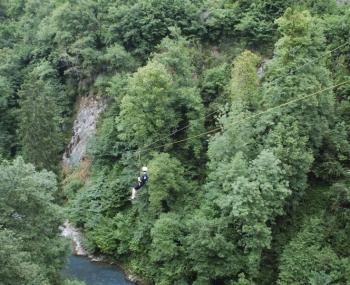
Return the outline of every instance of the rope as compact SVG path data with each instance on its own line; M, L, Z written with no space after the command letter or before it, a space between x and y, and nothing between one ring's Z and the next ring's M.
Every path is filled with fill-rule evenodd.
M139 152L138 155L138 162L140 168L141 166L141 152Z
M347 80L329 87L322 89L311 94L300 97L281 104L277 106L268 109L244 118L235 122L237 124L246 121L277 109L291 104L296 102L301 101L306 99L324 92L325 91L330 90L345 84L350 83L350 80ZM183 142L189 140L203 136L217 131L222 130L222 127L218 127L213 129L185 139L183 139L169 143L150 148L151 147L141 149L136 152L141 153L146 151L152 149L156 149L169 146Z
M287 76L293 71L293 72L297 72L299 70L303 68L307 65L315 62L329 54L331 54L335 51L349 44L350 42L350 41L349 41L327 52L323 55L308 62L299 67L294 70L290 70L286 75L278 77L271 81L273 81L278 80ZM192 125L188 124L183 127L179 129L177 129L168 135L164 136L149 144L142 147L138 152L142 152L143 150L148 149L153 145L177 133L190 127ZM216 110L204 116L202 119L205 119L219 112L221 110Z
M331 54L335 51L349 44L350 44L350 41L348 41L343 44L331 50L324 53L324 55L317 57L313 60L307 62L302 65L294 70L290 70L287 74L279 77L277 77L271 80L270 82L273 82L278 80L282 78L284 78L290 74L292 73L290 72L296 72L300 70L309 64L316 62L322 58L326 57L327 55Z
M183 127L179 129L177 129L168 135L165 136L160 138L157 140L141 148L143 149L148 148L153 145L160 141L164 140L164 139L169 137L181 131L190 127L192 125L188 124ZM219 110L216 110L204 116L203 117L202 119L205 119L209 117L214 114L219 112Z

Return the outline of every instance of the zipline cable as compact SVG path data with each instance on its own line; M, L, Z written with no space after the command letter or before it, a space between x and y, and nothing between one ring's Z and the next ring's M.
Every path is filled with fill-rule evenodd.
M293 69L287 72L287 74L279 77L277 77L269 81L270 82L278 81L279 79L284 78L291 74L293 72L299 71L300 70L306 66L308 65L316 62L322 58L326 57L326 56L331 54L337 50L349 44L350 44L350 40L331 50L326 52L322 55L314 59L303 64L299 67L294 70Z
M319 94L324 92L325 91L330 90L345 84L350 83L350 80L347 80L329 87L322 89L311 94L300 97L270 108L260 112L244 118L235 122L237 124L241 123L269 112L296 102L301 101ZM137 153L141 154L141 153L146 151L160 148L169 146L183 142L189 140L203 136L223 129L222 127L218 127L213 129L188 138L164 144L154 147L150 147L141 149L136 152Z
M292 71L296 72L303 68L307 65L315 62L326 56L347 45L350 44L350 41L348 41L343 44L329 51L325 52L325 54L318 57L313 60L312 60L293 70L290 70L286 75L278 77L270 81L271 82L287 77ZM144 146L139 150L136 152L143 152L143 150L147 149L151 146L177 133L190 127L192 125L188 124L183 127L179 129L174 130L173 132L156 140L149 144ZM203 117L202 119L205 119L221 111L222 110L216 110L204 116Z
M142 149L148 148L153 145L160 141L161 141L169 137L170 137L175 134L190 127L192 125L188 124L183 127L179 129L177 129L168 135L165 136L160 138L157 140L141 148ZM219 110L216 110L202 117L202 119L205 119L219 112Z

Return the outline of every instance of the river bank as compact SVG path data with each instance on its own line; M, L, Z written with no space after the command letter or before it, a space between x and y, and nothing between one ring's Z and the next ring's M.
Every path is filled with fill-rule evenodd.
M78 257L83 257L92 263L96 264L97 267L101 265L102 266L107 265L113 267L124 275L126 280L131 283L126 283L128 284L147 285L147 283L139 277L132 273L126 266L110 257L102 255L95 255L88 252L84 247L82 241L83 236L80 230L74 227L69 221L65 221L65 222L61 228L61 235L71 240L72 246L73 256ZM92 268L92 264L87 267ZM79 277L82 273L78 273ZM107 284L112 284L111 282ZM81 271L85 272L84 270Z
M97 130L97 123L100 116L103 113L107 106L108 100L105 98L97 96L87 96L80 98L77 102L77 114L76 114L72 130L72 135L70 141L67 146L62 158L62 163L66 173L69 173L69 169L83 165L88 170L90 166L86 151L89 140L94 136ZM66 220L61 229L62 236L66 237L72 241L73 256L85 257L90 261L94 263L98 266L100 264L114 266L116 270L121 271L127 280L133 282L128 284L146 285L146 282L134 274L124 265L109 257L100 255L97 256L88 252L83 245L83 233ZM87 267L92 268L92 264L86 263ZM75 260L75 264L84 262L82 261ZM85 169L86 173L90 172ZM113 285L113 283L107 283ZM80 266L78 268L80 271Z

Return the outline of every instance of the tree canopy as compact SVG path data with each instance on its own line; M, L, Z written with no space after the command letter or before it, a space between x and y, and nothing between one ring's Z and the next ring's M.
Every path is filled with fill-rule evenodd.
M66 245L58 236L65 212L71 222L82 230L84 243L89 252L105 255L120 263L150 284L219 285L349 284L349 232L350 83L350 5L337 0L223 0L217 1L161 0L59 0L5 0L0 3L0 176L0 284L76 284L61 280L59 272L68 253ZM72 128L83 98L107 104L96 123L96 133L87 143L84 161L74 167L63 166L60 161L72 134ZM130 202L131 190L145 164L149 170L149 182L138 192L136 201Z

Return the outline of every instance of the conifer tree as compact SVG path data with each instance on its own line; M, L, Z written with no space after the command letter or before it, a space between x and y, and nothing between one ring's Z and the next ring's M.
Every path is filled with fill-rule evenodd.
M13 101L13 91L9 82L6 77L0 76L0 155L6 156L6 157L10 155L12 146L16 143L14 141L15 139L14 113L12 109L14 104Z
M247 107L255 109L258 107L259 100L258 96L258 92L259 80L256 69L258 64L260 60L259 56L247 50L240 54L234 61L233 66L231 74L231 80L229 83L229 92L232 99L234 102L240 101L244 102Z
M263 85L263 98L265 107L269 108L305 96L315 93L332 85L330 74L326 67L322 58L322 51L324 47L324 38L322 28L318 19L312 17L308 11L299 12L288 8L283 17L277 20L282 36L276 44L275 56L268 66L268 72ZM334 98L332 90L327 90L301 101L288 105L262 116L256 125L263 130L263 144L270 148L274 149L276 155L282 162L288 178L289 184L295 195L302 195L307 185L307 175L312 168L312 164L320 154L320 150L323 146L326 137L334 120Z
M20 123L19 134L21 138L22 153L25 160L34 164L39 169L44 169L53 170L57 169L60 150L61 150L61 137L59 132L58 115L58 109L53 98L52 89L40 79L39 80L34 76L30 76L22 86L19 93L20 95Z

